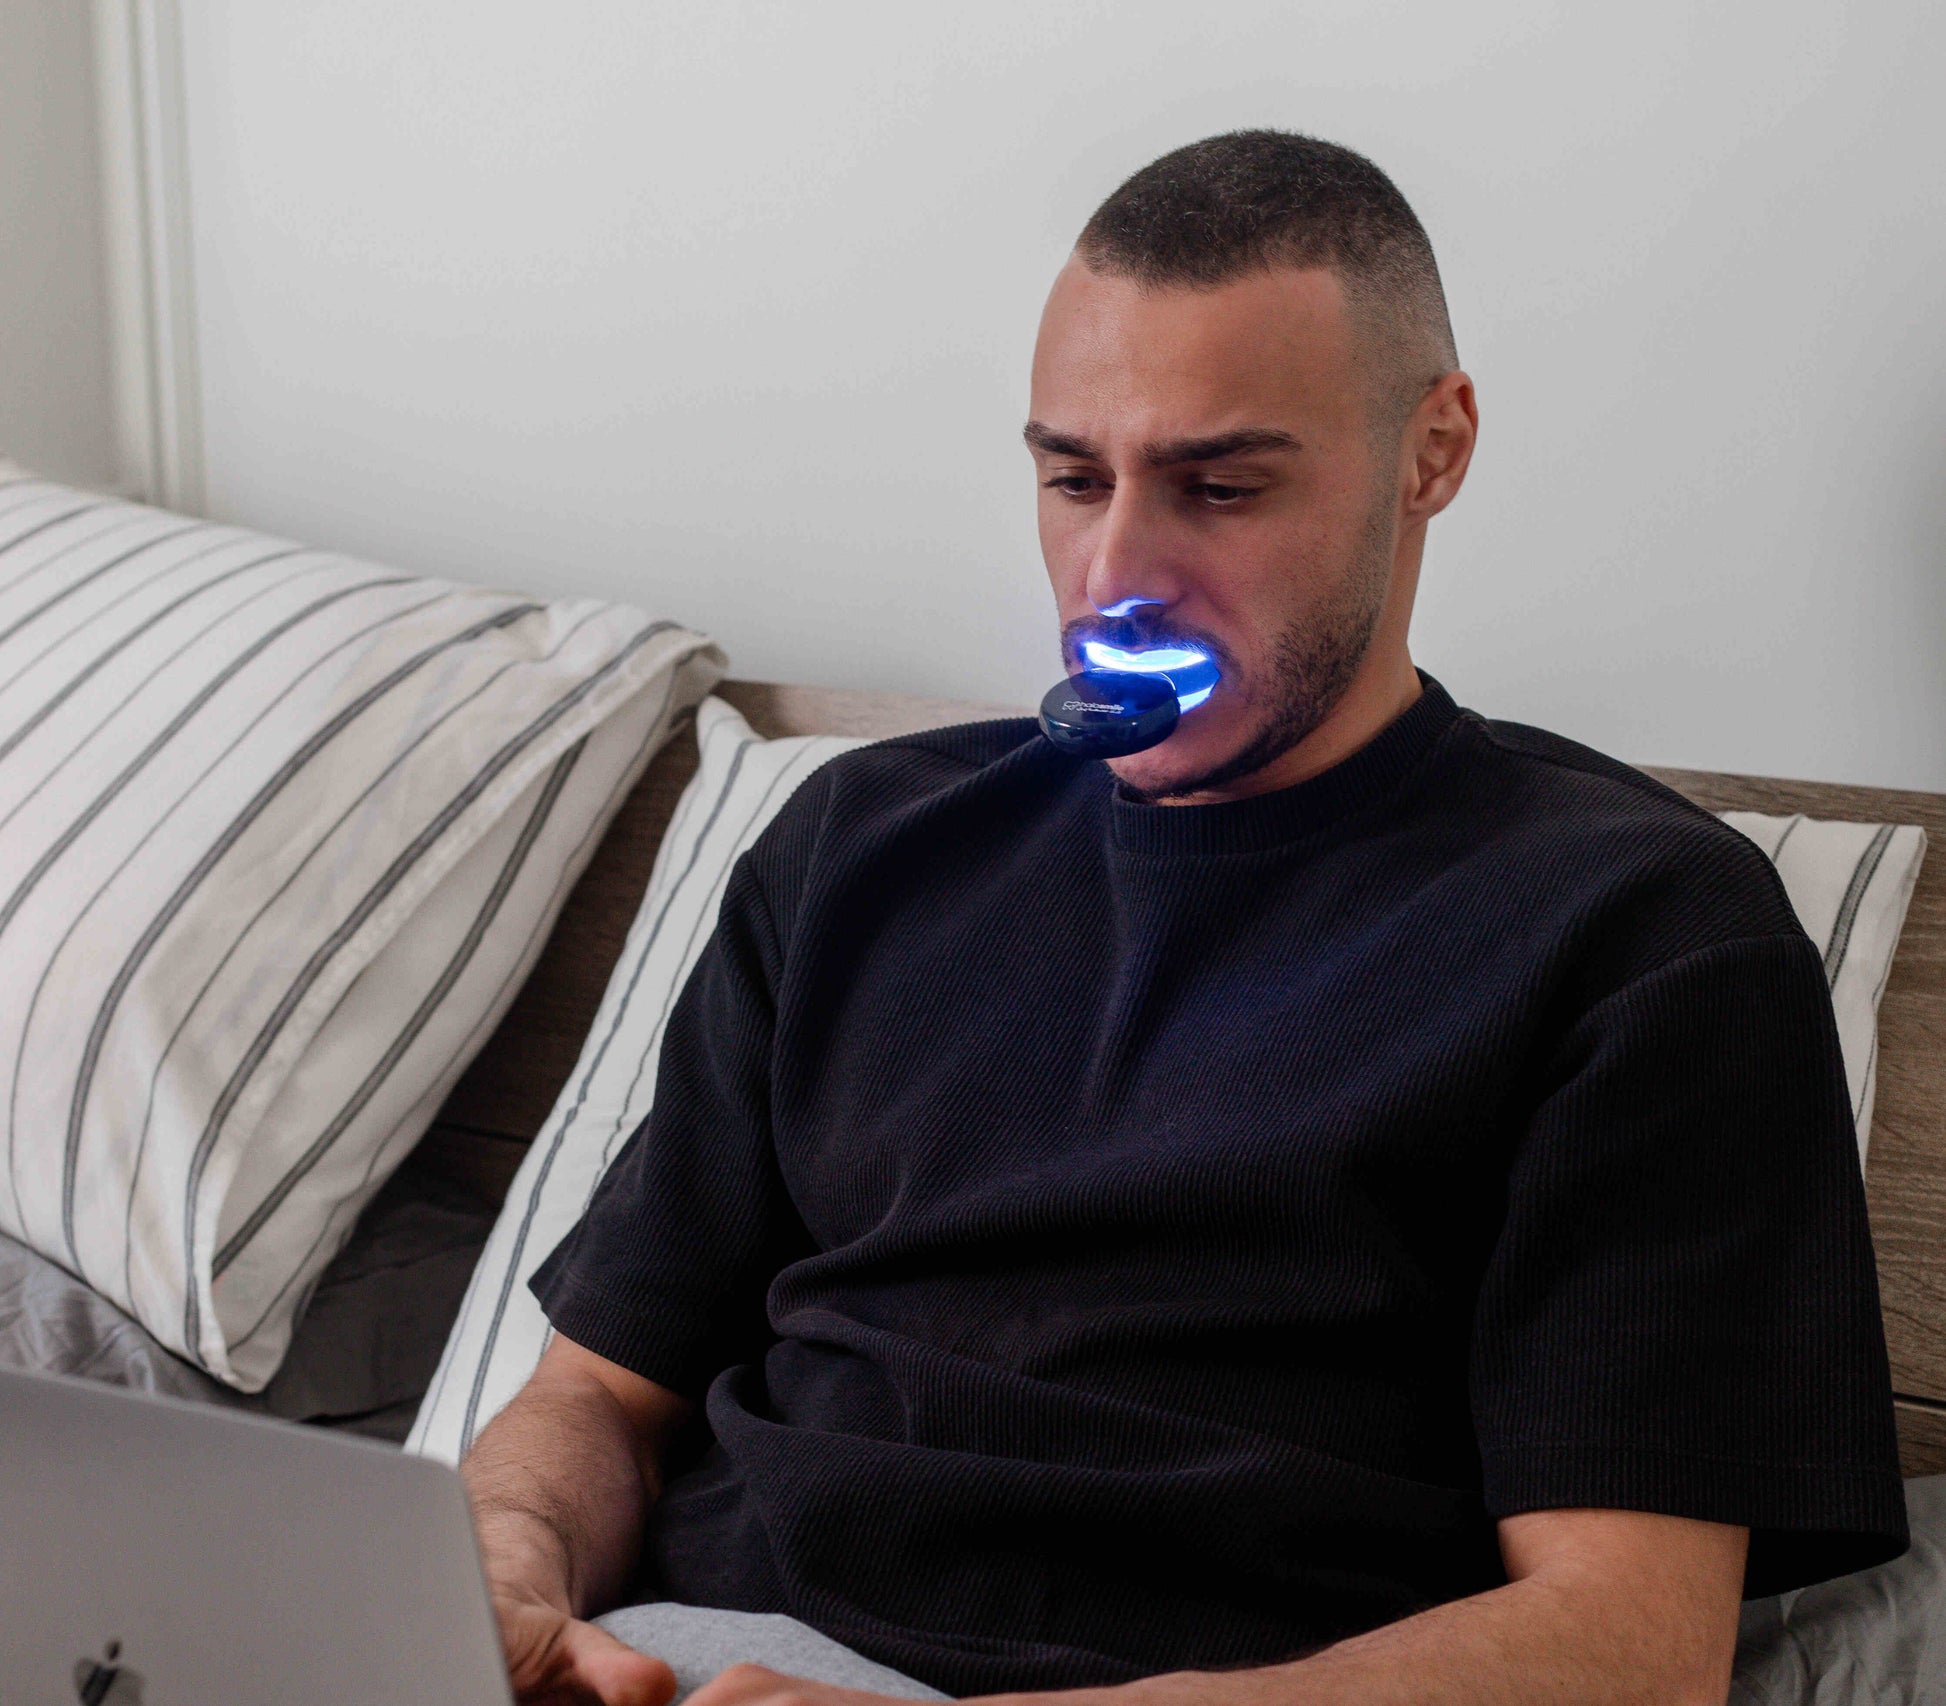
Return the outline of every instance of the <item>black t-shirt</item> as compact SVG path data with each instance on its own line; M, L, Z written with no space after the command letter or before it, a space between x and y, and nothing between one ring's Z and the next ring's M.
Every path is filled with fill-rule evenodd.
M1860 1568L1900 1552L1906 1533L1876 1286L1843 1068L1820 960L1756 846L1645 776L1552 735L1463 712L1435 684L1364 750L1307 783L1236 803L1174 807L1131 802L1102 766L1062 756L1021 720L931 732L846 754L808 780L731 876L715 935L670 1018L653 1109L534 1286L560 1332L658 1383L707 1400L710 1447L666 1488L644 1560L669 1598L795 1616L951 1692L1106 1683L1166 1669L1269 1662L1502 1581L1493 1519L1543 1507L1628 1507L1751 1526L1750 1594Z

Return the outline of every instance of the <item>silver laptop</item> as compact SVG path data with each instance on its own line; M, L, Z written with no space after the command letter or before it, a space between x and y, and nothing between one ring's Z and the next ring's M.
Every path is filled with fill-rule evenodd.
M74 1380L0 1370L0 1702L20 1706L436 1706L506 1706L510 1696L461 1481L451 1468L367 1441Z

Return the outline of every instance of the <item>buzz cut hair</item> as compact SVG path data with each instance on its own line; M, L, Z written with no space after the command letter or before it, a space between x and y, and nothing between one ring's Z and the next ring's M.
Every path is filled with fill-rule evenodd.
M1434 380L1459 365L1448 310L1432 246L1423 226L1392 180L1369 159L1343 146L1297 133L1259 128L1222 134L1173 150L1130 176L1094 211L1075 245L1079 258L1094 273L1128 278L1145 288L1211 290L1273 268L1326 269L1338 277L1356 322L1361 355L1375 384L1376 412L1388 423L1402 423Z

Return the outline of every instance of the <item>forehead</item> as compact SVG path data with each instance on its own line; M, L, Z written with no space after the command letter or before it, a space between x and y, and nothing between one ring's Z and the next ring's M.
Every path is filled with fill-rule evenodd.
M1098 436L1200 431L1245 423L1319 431L1353 424L1360 412L1351 317L1339 278L1323 268L1265 270L1212 289L1146 288L1127 278L1099 275L1072 258L1057 277L1042 318L1033 365L1032 414L1052 427Z

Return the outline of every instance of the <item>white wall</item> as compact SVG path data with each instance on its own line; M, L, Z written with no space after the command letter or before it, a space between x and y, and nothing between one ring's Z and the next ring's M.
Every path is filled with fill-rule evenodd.
M111 400L104 300L101 202L97 168L95 103L88 7L75 0L0 0L0 452L62 477L90 484L112 484L118 470Z
M1302 127L1365 149L1397 177L1434 234L1486 424L1471 486L1435 531L1417 638L1422 661L1487 712L1545 723L1633 759L1946 788L1946 131L1934 80L1946 56L1946 12L1928 0L1641 0L1626 8L1534 0L1236 0L1224 7L999 0L957 6L763 0L188 2L186 60L209 498L215 512L417 566L505 584L621 595L717 632L740 673L1029 701L1056 669L1020 428L1031 337L1044 287L1087 212L1126 172L1178 142L1244 124Z

